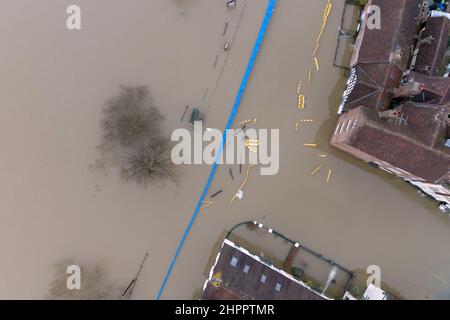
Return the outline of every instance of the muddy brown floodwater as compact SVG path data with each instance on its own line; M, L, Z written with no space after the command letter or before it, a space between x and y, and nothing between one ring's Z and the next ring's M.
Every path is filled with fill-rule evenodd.
M119 84L144 84L150 88L154 101L166 118L164 125L168 135L175 128L188 125L179 120L186 104L199 106L206 114L206 126L222 129L225 125L268 2L261 0L238 1L237 9L227 10L223 0L116 0L76 0L82 11L82 31L70 31L65 28L66 8L74 1L58 0L3 0L0 15L0 37L3 41L0 53L0 138L2 147L0 197L0 298L45 298L52 275L51 264L68 256L79 262L102 262L109 278L119 286L125 286L134 275L145 251L151 253L134 291L134 298L154 299L186 225L193 211L210 170L208 166L184 166L179 168L180 184L143 189L120 180L116 169L99 170L95 167L101 136L99 124L104 101L116 93ZM298 111L296 91L299 80L305 81L315 38L319 30L325 1L279 0L237 117L238 121L257 116L259 128L281 128L280 170L277 176L260 176L252 172L243 199L231 205L229 201L241 182L241 175L232 182L226 165L219 168L210 191L224 189L213 205L201 211L170 277L163 298L192 298L201 288L207 271L226 230L241 221L257 219L352 269L365 270L368 265L378 264L382 271L382 281L405 298L450 298L450 219L436 211L436 206L399 180L369 168L329 147L328 143L336 118L337 106L344 82L340 71L332 66L338 28L344 0L335 0L319 53L320 72L313 72L311 84L304 87L307 108ZM315 120L295 131L295 122L302 117ZM319 163L324 167L315 176L308 175ZM324 182L329 168L334 169L330 182ZM229 52L223 52L224 41L232 43ZM304 147L303 143L318 143L318 149ZM222 35L226 21L229 25L226 34ZM319 153L329 157L318 158Z

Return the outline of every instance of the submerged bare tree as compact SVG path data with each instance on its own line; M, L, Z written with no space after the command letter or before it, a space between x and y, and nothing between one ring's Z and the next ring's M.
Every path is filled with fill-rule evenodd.
M131 151L123 157L123 161L122 174L125 179L133 181L146 186L153 183L157 184L165 180L174 180L175 177L174 166L169 156L169 144L168 140L162 137L154 137L145 144Z
M152 104L148 88L144 86L136 87L130 87L122 86L120 89L120 94L108 101L104 110L104 119L102 123L104 134L104 139L106 143L116 143L123 147L131 147L145 142L150 137L159 133L159 123L163 118L159 111Z
M114 293L114 286L109 283L106 278L104 269L101 265L87 266L80 266L81 270L81 289L68 289L67 284L67 280L70 275L66 273L67 267L76 264L70 259L64 259L54 264L54 278L50 285L48 296L48 299L67 300L91 300L112 299L116 299L119 297L118 292Z
M117 154L118 161L123 177L128 181L133 181L139 184L147 185L154 182L158 183L168 179L174 181L174 166L168 155L170 144L169 140L161 135L160 123L163 118L159 111L152 104L148 88L144 86L136 87L129 87L121 86L119 95L109 100L104 110L104 118L102 122L104 146L102 150L114 150Z

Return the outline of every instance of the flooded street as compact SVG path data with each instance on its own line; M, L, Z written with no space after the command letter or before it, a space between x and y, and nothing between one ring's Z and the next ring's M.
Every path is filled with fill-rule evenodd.
M74 1L58 0L3 0L0 16L0 35L4 42L0 55L0 137L2 147L0 197L0 299L41 299L46 297L55 262L68 257L79 263L101 263L117 288L124 288L134 276L143 255L149 251L149 256L133 294L135 299L154 299L206 182L211 167L204 165L180 166L178 184L144 188L122 181L115 167L103 169L96 166L101 140L100 121L105 100L116 94L119 85L148 85L154 104L165 117L164 129L168 136L176 128L190 126L179 121L186 105L197 106L206 114L205 127L224 129L266 8L267 0L238 1L237 8L227 9L223 0L77 0L82 12L82 31L66 30L66 8ZM335 0L318 52L320 72L313 71L310 85L306 84L315 40L320 29L325 1L279 0L236 118L237 122L257 117L257 128L280 128L280 172L274 176L259 176L259 169L251 172L243 200L229 203L244 178L237 166L222 165L218 169L208 196L219 189L223 191L212 206L201 210L174 268L163 295L163 299L190 299L198 295L227 229L243 221L258 220L353 270L363 271L370 265L380 265L383 283L402 297L410 299L450 299L450 219L438 211L435 203L422 197L404 182L374 169L330 147L328 143L337 118L337 108L345 82L341 71L332 65L344 0ZM303 111L297 108L297 84L303 80L307 106ZM314 123L304 123L295 131L295 122L300 119L313 119ZM304 143L318 143L318 148L305 148ZM314 176L309 173L320 165L324 166ZM230 51L223 51L225 41L231 43ZM328 184L326 178L329 168L333 173ZM229 174L230 167L234 173L234 181Z

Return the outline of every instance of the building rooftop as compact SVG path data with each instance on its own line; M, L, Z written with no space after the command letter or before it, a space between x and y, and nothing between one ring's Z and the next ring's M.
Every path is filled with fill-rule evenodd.
M210 272L209 278L205 282L201 299L206 300L246 299L251 300L323 300L331 299L309 287L286 272L277 268L269 262L236 245L226 238L217 257L215 263Z

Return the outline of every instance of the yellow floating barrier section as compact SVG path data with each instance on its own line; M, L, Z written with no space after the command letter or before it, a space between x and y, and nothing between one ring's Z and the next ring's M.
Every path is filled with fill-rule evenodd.
M329 169L329 170L326 181L328 183L330 180L332 172L332 169Z
M256 164L252 164L247 167L245 178L241 185L240 186L231 200L230 203L234 203L234 202L238 196L238 194L242 191L243 191L244 186L247 184L248 179L251 168L252 168L257 165L258 165L258 163Z

